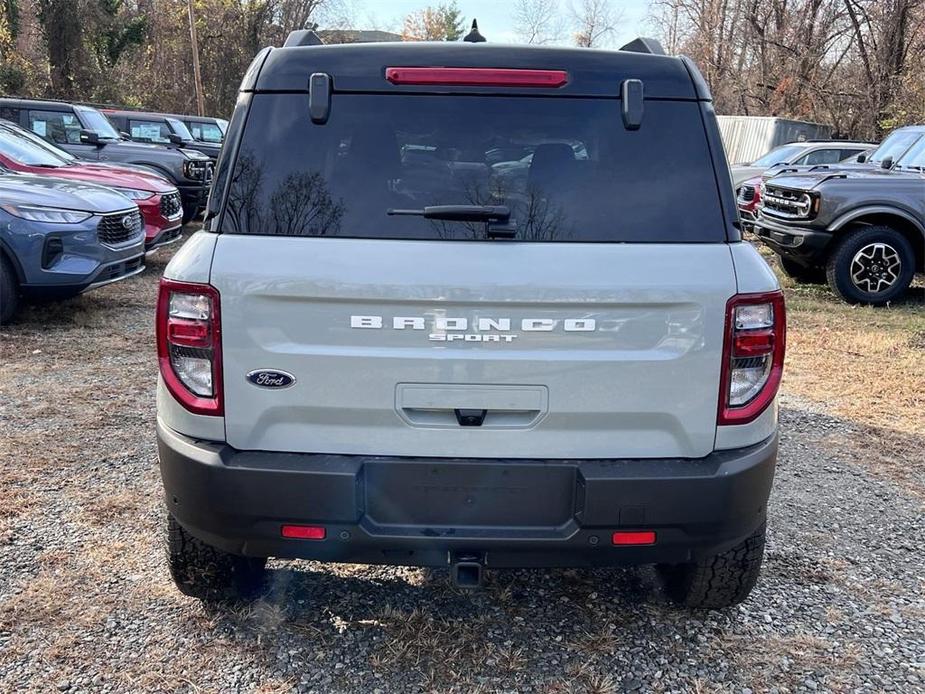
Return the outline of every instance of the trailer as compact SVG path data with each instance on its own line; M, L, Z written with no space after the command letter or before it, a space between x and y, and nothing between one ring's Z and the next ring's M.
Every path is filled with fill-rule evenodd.
M727 116L718 116L718 123L728 161L733 165L749 163L757 159L775 147L792 142L831 139L833 126L816 123L766 116Z

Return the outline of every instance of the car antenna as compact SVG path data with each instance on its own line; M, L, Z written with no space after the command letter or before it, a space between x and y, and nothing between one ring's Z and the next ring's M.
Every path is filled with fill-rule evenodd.
M476 43L485 42L488 40L479 32L477 20L473 19L470 31L463 39L464 42Z

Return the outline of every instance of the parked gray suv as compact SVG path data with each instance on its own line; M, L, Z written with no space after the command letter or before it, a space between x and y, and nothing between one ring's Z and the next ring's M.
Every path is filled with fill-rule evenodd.
M0 116L36 133L56 145L82 159L96 161L138 165L160 174L175 184L181 194L183 209L183 223L189 222L204 206L211 186L212 166L209 157L197 151L186 149L171 149L158 145L126 141L99 110L89 106L71 104L66 102L8 98L0 98Z
M758 578L777 451L777 400L785 346L784 302L775 275L738 230L735 199L709 92L690 60L665 56L655 42L638 40L619 51L437 43L286 47L262 51L245 76L218 165L206 229L193 236L164 270L157 309L159 458L168 509L169 567L180 591L208 600L255 595L269 557L447 567L458 586L477 587L486 568L656 564L670 598L693 607L724 607L745 599ZM532 152L524 176L498 176L500 161L518 162ZM685 205L665 205L666 189L684 197Z
M916 273L925 270L925 139L925 126L903 128L903 136L915 142L887 169L869 166L788 172L769 177L762 184L761 204L755 226L757 236L781 257L782 266L792 276L801 281L827 281L834 292L847 302L881 305L900 299L907 291Z

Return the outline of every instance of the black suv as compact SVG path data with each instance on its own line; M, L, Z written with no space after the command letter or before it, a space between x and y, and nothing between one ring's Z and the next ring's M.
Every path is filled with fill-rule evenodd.
M925 270L925 125L902 129L904 139L916 139L890 167L821 167L806 171L785 171L766 179L762 185L762 202L755 225L757 236L780 256L783 268L790 276L803 281L826 281L839 296L848 302L882 305L901 298L909 288L915 273Z
M11 121L34 132L54 144L85 160L138 165L162 175L176 185L182 197L184 223L192 219L205 204L211 184L212 164L208 156L187 148L171 149L158 145L133 142L124 139L101 112L93 107L58 101L43 101L14 98L0 98L0 118Z
M205 142L195 138L184 122L177 117L164 114L126 110L105 109L101 110L117 129L133 141L151 143L197 151L209 157L213 164L217 158L221 148L221 143Z

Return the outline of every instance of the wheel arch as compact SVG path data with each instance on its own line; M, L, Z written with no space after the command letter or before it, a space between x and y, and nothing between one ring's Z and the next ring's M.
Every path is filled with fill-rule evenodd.
M897 208L882 206L861 208L845 214L838 218L829 225L828 230L834 232L838 231L847 227L870 226L886 226L894 229L908 239L913 247L916 263L916 269L920 272L925 270L925 226L911 214L904 210Z
M0 238L0 256L8 260L16 275L18 283L21 284L25 283L26 279L25 273L19 260L15 253L13 253L5 242Z

